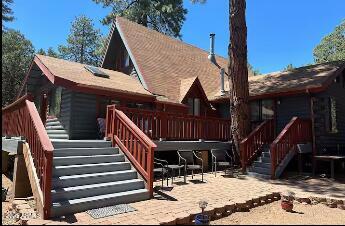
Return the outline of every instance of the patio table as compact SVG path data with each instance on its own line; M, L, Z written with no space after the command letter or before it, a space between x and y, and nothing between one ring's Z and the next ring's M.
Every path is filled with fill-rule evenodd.
M314 161L313 168L313 175L315 175L316 162L319 161L329 161L331 164L331 178L335 179L334 178L334 162L338 160L340 160L345 161L345 156L328 155L322 155L318 156L314 156L313 161Z

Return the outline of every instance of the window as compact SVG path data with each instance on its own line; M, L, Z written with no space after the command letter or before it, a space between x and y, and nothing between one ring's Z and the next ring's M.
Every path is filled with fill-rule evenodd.
M338 132L337 127L337 114L336 101L334 97L328 97L327 110L326 127L328 131L328 132L332 133L336 133Z
M188 114L196 116L199 116L200 114L200 99L198 98L188 98L188 104L187 102L188 108Z
M123 59L123 63L122 67L124 67L125 68L130 66L130 60L129 55L127 51L128 50L124 50L123 56L124 58Z
M274 116L274 104L273 100L267 99L265 100L261 100L255 101L250 103L251 117L251 121L254 122L258 122L263 121L268 119L272 119Z
M49 115L58 116L60 115L60 109L61 101L62 89L61 87L57 87L52 90L50 98L49 111Z
M272 119L274 116L274 107L273 100L262 100L262 120Z

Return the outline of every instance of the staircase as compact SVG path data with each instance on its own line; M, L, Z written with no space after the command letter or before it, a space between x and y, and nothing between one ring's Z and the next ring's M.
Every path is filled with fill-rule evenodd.
M138 177L137 172L126 159L124 155L118 147L111 147L111 142L100 140L67 140L60 137L57 139L51 139L54 148L53 167L52 192L52 203L51 216L53 217L66 215L102 207L123 203L127 203L145 200L150 198L149 192L145 187L144 181ZM47 123L47 127L54 127L54 131L59 126L57 120L52 120Z
M48 136L51 139L57 139L68 140L69 138L68 132L66 131L60 122L57 118L48 118L45 125Z
M267 144L262 147L262 151L260 156L254 161L252 165L247 168L247 173L249 176L258 177L256 178L270 179L271 177L271 157L269 147Z
M260 178L269 179L279 178L291 160L292 160L296 153L297 148L297 144L306 143L312 143L311 120L309 119L302 119L294 116L281 132L274 139L272 121L265 121L249 134L249 136L242 141L240 145L241 151L241 155L242 171L246 171L248 175Z

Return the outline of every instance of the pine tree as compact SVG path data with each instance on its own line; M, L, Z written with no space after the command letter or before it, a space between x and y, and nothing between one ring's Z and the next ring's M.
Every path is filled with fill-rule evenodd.
M13 0L2 0L2 31L3 31L7 28L4 26L4 22L10 22L14 20L12 8L11 10L10 5L11 4L13 3Z
M18 31L13 30L9 30L6 32L2 33L2 106L6 105L13 102L15 100L25 76L28 71L30 64L31 64L34 52L34 48L31 42L25 38L23 34Z
M80 16L75 19L72 23L72 27L71 28L70 33L67 39L67 46L61 45L58 48L59 54L61 58L85 64L93 65L97 65L100 59L99 49L102 42L101 35L99 29L95 29L91 19L90 19L85 16Z
M249 94L247 58L247 31L245 15L246 7L246 0L229 0L230 6L229 5L230 35L230 43L228 49L229 60L228 69L230 89L230 103L231 125L231 130L235 146L238 153L240 152L239 146L241 141L250 133L250 115L248 97L249 99Z
M341 24L335 28L335 30L330 34L323 38L320 44L315 47L314 52L314 59L315 63L321 63L328 62L332 61L345 60L345 20L343 20Z
M153 29L170 36L181 38L180 32L183 24L185 20L185 15L187 14L187 10L183 6L183 0L93 0L95 3L104 5L102 7L111 7L112 11L102 20L103 24L107 25L111 24L114 20L116 16L124 17L130 20L142 25Z

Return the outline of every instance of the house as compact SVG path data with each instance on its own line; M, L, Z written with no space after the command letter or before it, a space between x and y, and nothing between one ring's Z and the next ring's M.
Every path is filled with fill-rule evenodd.
M202 150L214 148L231 148L229 87L227 80L223 87L221 70L208 60L208 52L119 17L111 29L100 68L41 55L35 56L17 101L3 110L3 135L19 135L26 136L35 160L34 164L41 179L41 188L44 194L44 216L48 217L81 211L110 204L143 200L152 195L153 167L154 152L184 148ZM264 177L279 177L282 172L294 155L297 143L311 143L314 156L324 149L342 156L345 152L345 61L340 61L303 67L287 71L249 77L251 118L253 131L241 144L241 161L243 169ZM99 140L97 118L105 118L106 129L105 134L111 141ZM220 68L226 68L227 59L215 56ZM255 161L261 153L266 162ZM54 155L41 155L53 151Z

